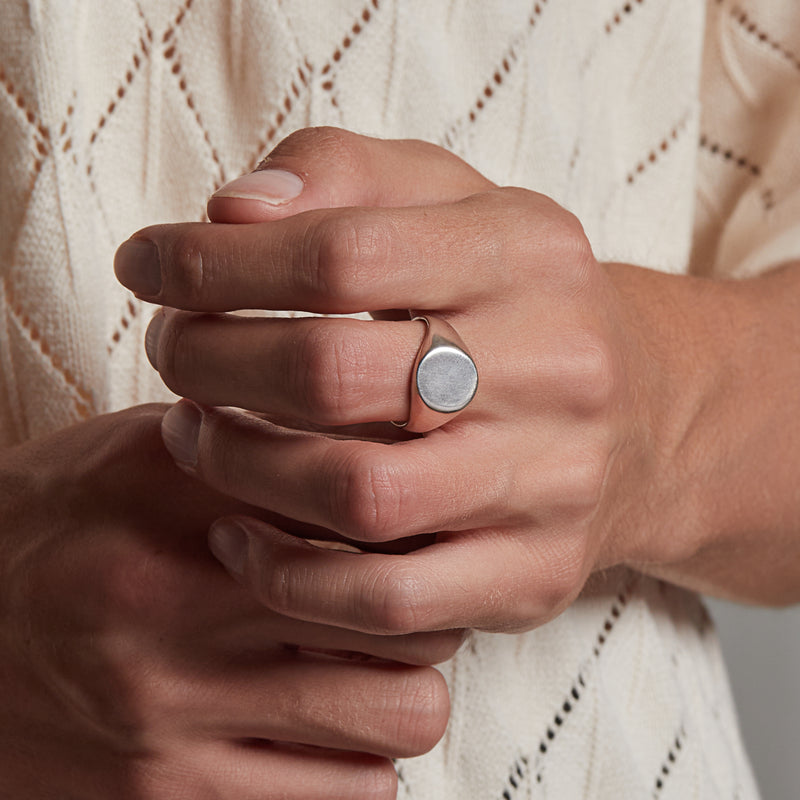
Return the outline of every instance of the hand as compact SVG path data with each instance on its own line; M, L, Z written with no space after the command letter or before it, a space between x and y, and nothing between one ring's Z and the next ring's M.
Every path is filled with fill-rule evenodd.
M355 426L406 417L409 371L422 334L420 323L317 319L263 320L169 311L155 319L149 335L151 357L170 388L205 405L236 405L282 421L294 416L306 421L289 429L238 413L181 403L165 417L164 438L180 466L225 493L369 543L436 532L435 542L402 556L330 552L245 520L215 527L212 539L217 555L270 608L292 616L372 632L397 633L464 626L514 631L543 623L571 603L592 571L625 563L688 585L748 587L741 554L722 570L719 565L742 544L707 509L721 507L719 447L711 424L695 424L719 405L728 376L708 366L732 364L742 341L729 322L755 313L742 288L597 262L578 221L550 199L521 189L497 189L451 155L421 143L381 142L323 129L291 137L271 155L268 168L300 174L302 191L284 199L255 200L255 188L273 178L250 175L244 196L215 198L209 208L213 219L263 221L257 224L156 226L139 233L118 254L119 279L146 299L193 312L259 307L333 313L368 311L398 317L397 308L442 315L462 335L478 365L481 383L475 400L459 417L423 437L392 443L326 436L300 427ZM714 484L716 499L702 496Z
M102 800L115 796L152 800L187 798L394 797L397 782L388 757L414 755L429 749L442 734L448 712L447 692L439 672L420 665L447 658L457 648L461 634L383 638L299 622L268 612L231 580L207 550L206 530L218 515L247 510L183 475L163 448L159 431L164 408L142 407L100 418L0 453L3 536L0 540L0 780L1 794L23 800L62 797Z
M465 626L505 630L531 627L557 614L575 597L592 569L614 562L608 523L632 432L641 421L625 371L634 358L619 294L593 255L578 221L546 197L518 189L498 189L450 154L420 143L387 143L323 131L288 139L270 158L269 167L302 174L305 188L293 201L277 206L240 199L214 198L210 213L229 219L249 201L248 219L267 218L262 224L158 226L136 234L134 248L152 247L161 290L147 298L176 308L211 311L256 307L335 313L405 309L444 316L464 338L479 366L481 383L475 400L460 417L423 437L392 444L335 438L282 428L248 416L182 404L167 415L166 442L183 466L225 493L369 543L439 531L435 543L405 556L329 552L252 523L247 562L234 556L266 606L305 619L332 621L358 630L395 633ZM206 405L236 405L281 419L291 414L318 425L355 425L408 417L408 373L422 334L421 323L316 319L268 320L169 312L153 323L150 351L169 388ZM118 275L133 289L144 271L118 255Z

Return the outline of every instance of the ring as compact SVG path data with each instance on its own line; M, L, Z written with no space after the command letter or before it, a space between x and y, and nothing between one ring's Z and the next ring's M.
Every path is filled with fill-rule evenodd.
M411 374L409 419L405 422L392 422L397 426L413 432L425 432L435 429L466 408L476 394L478 383L478 374L476 366L459 335L446 321L434 316L417 316L410 321L423 321L426 326L426 332L416 357Z

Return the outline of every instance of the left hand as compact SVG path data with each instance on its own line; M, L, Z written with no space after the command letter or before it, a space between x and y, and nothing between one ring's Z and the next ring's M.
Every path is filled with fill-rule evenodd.
M221 522L212 530L212 548L267 606L284 615L369 632L390 633L470 627L493 630L527 630L555 616L575 598L591 572L642 555L642 543L632 534L617 536L621 518L647 503L659 455L653 406L642 401L653 367L646 357L641 330L607 269L598 263L577 219L550 199L527 190L497 187L446 151L417 142L385 142L325 129L290 136L271 156L269 167L300 175L302 192L280 204L218 197L209 206L212 219L254 224L186 224L149 227L123 246L116 262L119 278L142 298L184 311L159 312L149 334L149 350L167 386L205 406L182 401L165 417L164 438L179 465L225 493L294 519L331 529L348 538L373 543L435 532L434 541L405 555L326 550L245 517ZM407 419L409 373L424 329L419 322L314 318L269 319L186 312L220 312L245 308L295 309L321 313L390 312L400 309L442 316L461 334L478 366L481 382L475 399L457 418L423 436L390 441L326 435L318 429ZM301 419L293 428L212 406L239 406L278 420Z
M210 524L222 514L259 513L212 491L177 468L163 446L160 433L164 407L140 406L101 416L0 451L0 744L0 796L17 800L136 798L140 800L231 798L396 798L396 777L390 758L426 753L444 733L450 702L442 675L427 665L450 657L462 640L460 632L423 633L408 637L376 636L303 622L270 612L230 578L208 552L205 538Z

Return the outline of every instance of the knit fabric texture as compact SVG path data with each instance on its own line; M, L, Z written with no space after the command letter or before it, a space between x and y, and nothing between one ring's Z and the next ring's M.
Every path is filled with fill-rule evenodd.
M170 396L145 359L142 341L151 310L115 282L111 266L115 247L137 229L155 222L203 220L206 198L223 183L250 170L283 136L307 125L333 125L384 137L421 138L448 147L499 184L516 184L550 195L580 217L598 257L679 273L746 277L800 253L800 6L785 0L508 0L501 3L416 0L115 0L6 0L0 30L0 441L7 446L104 412ZM400 798L454 798L754 798L758 796L740 739L713 626L696 596L622 569L594 577L578 601L555 621L523 636L474 634L464 649L442 668L451 688L452 718L445 738L429 755L399 763Z

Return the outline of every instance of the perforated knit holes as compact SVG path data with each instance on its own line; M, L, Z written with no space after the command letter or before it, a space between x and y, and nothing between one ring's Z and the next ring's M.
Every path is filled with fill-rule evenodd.
M323 90L329 93L330 101L333 106L338 108L338 101L334 89L335 85L332 72L334 64L340 62L344 50L350 49L354 38L361 34L365 25L371 21L374 13L380 9L380 0L371 0L363 9L359 18L351 25L350 33L346 34L330 58L323 67L320 74L327 77L321 84Z
M792 65L796 70L800 71L800 57L786 46L764 30L738 5L734 5L730 10L731 15L745 32L764 44L769 47Z
M457 135L464 125L476 122L480 114L488 104L495 92L503 83L505 79L512 71L518 61L518 50L522 43L524 36L530 33L537 24L547 5L548 0L538 0L534 5L528 21L527 30L524 34L518 35L504 54L502 60L495 68L478 95L466 117L458 120L448 128L443 137L443 142L446 147L453 149Z
M607 34L611 34L617 26L621 25L628 16L633 12L635 7L643 4L644 0L630 0L621 7L605 25L605 30Z
M657 163L664 155L668 153L673 143L677 141L686 128L689 117L688 111L681 119L641 161L636 166L627 176L627 184L633 184L639 175L645 172L648 166Z
M181 24L193 4L193 0L186 0L178 12L172 25L165 32L162 38L164 58L171 63L171 71L178 81L179 88L183 94L189 110L193 113L197 124L202 133L212 159L218 170L217 182L217 189L226 182L226 177L224 167L217 151L210 138L208 131L204 125L193 96L189 90L188 83L175 43L171 43L177 29Z
M36 175L41 171L45 158L49 152L50 133L48 128L41 123L36 114L27 104L23 96L18 91L4 69L0 65L0 85L13 103L24 117L27 123L33 130L35 155L34 160L34 171Z
M7 276L3 276L2 284L7 300L7 305L21 329L26 332L31 342L37 346L41 354L54 370L60 374L72 394L76 410L82 419L86 419L98 413L92 393L78 381L72 372L64 366L62 359L51 347L36 324L30 319L17 295L13 285Z
M529 26L532 27L536 25L537 19L542 13L543 7L547 4L548 0L539 0L539 2L536 2L533 9L533 12L529 18Z
M112 334L110 343L107 346L107 351L110 355L115 346L121 340L123 331L128 330L131 324L132 320L138 316L139 306L139 302L129 298L126 303L126 307L120 318L119 323Z
M2 286L10 312L22 331L27 335L31 343L37 347L41 355L62 378L70 390L78 415L85 419L97 413L92 393L79 383L72 371L64 366L62 359L53 349L41 330L26 311L9 276L5 274L2 279ZM0 85L23 116L33 133L33 181L41 171L45 160L50 153L53 145L49 128L40 122L34 110L30 108L2 67L0 67ZM74 112L74 107L72 103L68 106L66 118L62 124L59 133L59 138L63 139L67 134L69 122ZM72 148L72 139L67 137L61 146L65 153Z
M762 174L761 166L753 163L747 156L739 154L718 142L710 140L706 134L701 134L698 144L699 148L711 156L721 159L733 168L747 172L755 179L760 178ZM777 202L774 189L766 186L761 192L761 199L764 211L768 212L773 210Z
M139 38L139 46L132 56L131 63L125 74L124 79L119 85L115 94L116 99L111 100L92 131L89 138L90 145L94 144L98 137L100 131L105 127L108 116L115 112L117 101L123 98L138 72L143 62L149 56L154 34L145 20L144 34ZM87 165L87 175L91 175L91 167Z
M498 86L502 84L504 75L510 74L513 66L517 63L518 59L516 48L512 45L505 55L499 68L495 70L491 79L485 84L481 93L478 97L469 113L469 118L470 122L474 122L480 112L484 109L486 100L490 99L493 95L493 85Z
M278 110L273 118L267 131L263 138L259 141L253 156L248 164L246 171L253 171L262 160L265 152L270 149L281 126L285 120L284 109L288 112L293 106L293 102L300 98L302 94L309 86L313 69L306 58L303 64L297 68L296 75L292 80L282 101L279 105Z
M754 177L760 177L761 173L761 169L758 165L754 164L746 157L735 153L732 149L724 147L721 143L710 140L705 134L702 134L699 141L699 148L728 162L733 166L747 171Z
M504 800L513 800L513 796L523 783L528 777L530 772L529 759L522 754L514 763L508 777L508 782L509 786L504 790L502 796Z
M177 29L182 23L187 13L192 7L194 0L184 0L183 4L179 10L172 24L165 32L162 38L162 43L165 44L173 37ZM142 16L141 9L139 9L140 16Z
M184 96L187 106L194 115L197 125L201 131L211 157L218 170L217 178L218 182L217 188L227 182L224 167L217 151L211 140L207 129L204 124L192 94L189 90L186 76L183 71L181 60L177 53L175 44L165 47L163 54L166 60L172 64L171 71L178 81L178 85Z
M658 798L663 790L667 779L671 773L683 749L686 733L684 726L682 725L670 746L667 755L662 764L658 775L655 780L654 784L653 797Z
M536 783L542 783L544 760L553 742L582 697L587 685L587 678L591 664L591 658L589 663L579 672L540 740L538 750L533 761L533 767L536 772ZM633 575L622 587L612 604L593 645L592 654L595 660L599 658L604 645L619 620L633 593L638 579ZM513 800L523 783L529 776L531 769L531 760L523 755L516 759L509 772L508 783L502 793L502 800Z

